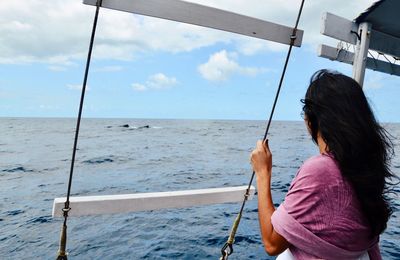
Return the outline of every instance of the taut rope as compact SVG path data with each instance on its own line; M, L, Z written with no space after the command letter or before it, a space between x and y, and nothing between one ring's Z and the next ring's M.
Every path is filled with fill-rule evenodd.
M251 185L255 175L255 173L253 170L249 184L247 189L239 212L233 224L227 241L224 245L221 250L221 255L220 260L227 260L229 256L233 253L233 246L234 240L238 226L239 226L245 204L250 194ZM297 29L300 18L305 0L302 0L299 10L295 26L290 37L290 44L281 76L277 91L275 97L271 112L269 118L265 133L263 139L265 141L267 137L275 109L280 92L283 81L284 78L294 42L296 38Z
M67 260L66 244L67 236L67 223L68 213L70 210L70 196L72 180L76 153L81 119L86 88L89 69L90 65L91 57L94 41L100 7L102 3L102 0L97 0L96 5L96 11L94 19L92 31L87 59L82 89L79 109L76 128L75 135L70 171L66 201L63 210L64 221L63 224L60 237L60 243L57 258L57 260Z

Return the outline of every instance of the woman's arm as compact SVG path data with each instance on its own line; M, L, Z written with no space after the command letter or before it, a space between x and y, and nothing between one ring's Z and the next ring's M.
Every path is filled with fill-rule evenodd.
M258 197L258 213L262 239L265 249L269 255L275 255L279 254L288 248L289 244L286 239L279 234L275 232L271 222L271 217L275 210L275 208L273 204L270 186L271 186L272 160L272 155L268 146L268 141L265 143L258 141L256 146L251 155L251 161L256 174Z

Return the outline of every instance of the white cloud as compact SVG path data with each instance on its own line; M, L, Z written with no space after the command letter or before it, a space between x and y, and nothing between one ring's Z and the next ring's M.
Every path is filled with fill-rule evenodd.
M40 62L55 65L72 65L77 60L82 60L86 58L95 7L84 5L81 1L71 0L55 0L49 1L27 0L25 1L5 1L0 7L0 59L0 63L14 64ZM105 59L132 60L141 53L149 51L162 51L175 52L190 51L197 48L212 45L217 42L228 42L230 34L195 26L110 10L103 8L100 13L93 54L93 59ZM40 10L40 12L32 12L32 10Z
M145 86L142 84L137 83L133 83L132 86L133 89L137 91L143 91L147 90L146 86Z
M77 90L81 91L82 89L82 85L80 84L67 84L66 87L71 90ZM90 88L87 84L86 89L87 92L88 90L89 92Z
M51 1L28 0L24 1L2 1L0 8L0 33L2 37L0 41L0 63L19 63L42 62L53 64L70 64L71 59L81 56L84 44L82 36L86 31L82 25L84 21L85 8L80 8L76 1Z
M95 8L76 0L54 0L50 1L36 0L25 0L23 1L2 1L0 8L0 63L27 63L38 62L60 66L70 66L78 60L82 60L86 58L90 34ZM107 59L132 60L143 52L152 51L185 52L204 47L213 45L219 42L233 43L239 53L253 55L262 51L280 51L287 48L283 45L275 44L206 28L125 13L101 8L93 56L96 59ZM294 24L300 1L262 0L190 0L195 2L290 26ZM304 43L314 47L325 39L319 32L321 13L327 10L351 20L372 4L376 0L361 0L355 1L339 0L306 1L299 28L305 29Z
M231 75L235 74L239 74L249 76L254 76L267 70L263 68L247 67L240 66L235 60L237 59L237 53L229 53L225 50L221 51L216 53L210 56L209 60L205 63L198 66L198 70L202 76L204 78L210 81L224 81L228 79Z
M116 72L124 70L122 66L103 66L105 67L94 68L93 71L96 72Z
M169 77L162 73L156 73L158 74L151 75L148 79L145 84L135 83L132 84L132 88L137 91L145 91L151 89L164 89L169 88L177 84L178 83L177 79L173 77Z
M157 73L149 77L149 79L147 82L148 85L153 88L160 88L169 87L174 85L178 83L177 82L176 78L172 77L170 77L170 78L165 75L161 73Z

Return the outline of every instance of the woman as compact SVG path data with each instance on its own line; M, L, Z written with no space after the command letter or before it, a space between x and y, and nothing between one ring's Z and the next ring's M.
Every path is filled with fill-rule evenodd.
M305 96L303 108L305 123L314 142L318 145L320 154L308 159L300 168L291 185L283 203L275 211L270 190L271 183L272 157L267 143L259 141L251 156L251 160L257 179L259 218L262 240L266 250L271 256L285 252L279 256L289 259L381 259L378 243L380 234L384 231L391 213L391 209L385 195L388 187L388 178L394 177L389 169L389 161L393 151L392 144L387 133L376 121L362 89L356 81L342 74L321 70L314 74Z

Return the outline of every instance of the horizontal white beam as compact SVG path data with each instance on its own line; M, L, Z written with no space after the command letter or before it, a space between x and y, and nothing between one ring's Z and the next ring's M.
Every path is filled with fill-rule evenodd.
M243 200L247 186L216 188L192 190L163 192L116 195L90 196L76 197L70 197L70 207L69 216L77 216L105 214L124 213L131 212L155 210L173 208L181 208L194 206L214 204L234 202L238 202ZM62 217L64 205L66 198L54 198L52 217ZM252 199L255 192L255 187L251 186L249 199Z
M355 23L344 18L327 12L322 15L321 31L320 29L321 34L355 45L357 42L357 38L356 34L350 32L352 31L358 32L358 25Z
M354 57L354 53L344 50L339 50L336 48L325 45L320 45L318 49L318 56L342 62L349 64L353 64ZM400 76L400 65L392 64L391 63L369 57L367 59L366 68L377 71L389 74L394 75Z
M339 50L336 48L321 44L318 48L318 56L321 57L342 62L353 65L354 56L354 53L346 51L347 50Z
M189 2L178 0L102 0L102 7L148 16L154 17L201 26L230 32L253 37L272 41L285 44L290 44L290 39L293 29L289 27L266 21L211 7ZM303 31L298 29L294 46L301 46ZM83 4L96 5L96 0L84 0Z
M354 22L333 14L329 13L324 13L322 17L321 34L352 44L356 44L357 40L357 35L350 31L358 32L358 25ZM400 57L400 38L395 37L372 29L370 37L369 49L397 57ZM373 29L373 23L372 26Z

